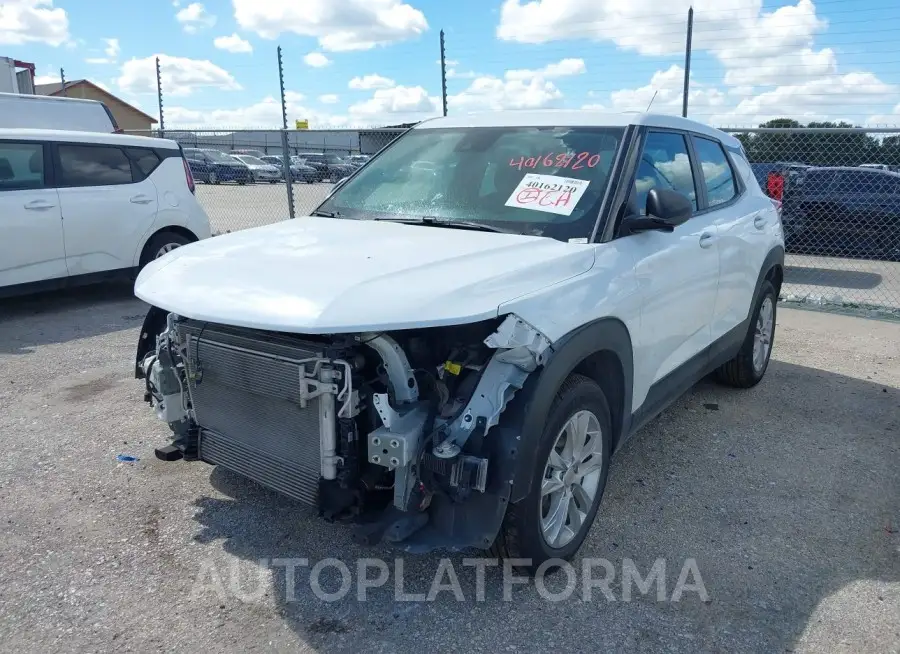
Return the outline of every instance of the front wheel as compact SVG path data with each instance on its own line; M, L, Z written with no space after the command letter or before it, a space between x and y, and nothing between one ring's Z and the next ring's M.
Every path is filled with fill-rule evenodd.
M763 377L769 364L774 337L776 320L777 294L772 284L768 281L764 281L760 290L747 333L741 348L733 359L727 362L717 370L716 377L721 383L738 388L749 388L755 386Z
M220 183L216 173L214 172L210 172L208 176L208 178L207 183L212 184L218 184Z
M494 555L507 559L525 559L530 562L525 566L533 572L543 563L551 559L567 560L574 556L586 538L600 505L608 474L611 451L611 422L609 406L602 390L592 379L572 373L562 385L551 407L538 447L531 490L523 500L509 507L498 535L491 550Z

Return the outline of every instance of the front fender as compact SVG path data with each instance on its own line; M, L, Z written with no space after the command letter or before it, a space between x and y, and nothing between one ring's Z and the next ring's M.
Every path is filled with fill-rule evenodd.
M499 428L516 432L519 446L514 454L512 485L510 502L516 502L522 499L530 492L534 479L537 451L551 406L564 381L580 363L595 353L609 351L619 359L623 373L623 401L621 421L620 438L627 436L631 427L633 379L633 354L631 337L624 323L614 318L603 318L578 328L553 344L552 351L538 374L532 374L504 412Z

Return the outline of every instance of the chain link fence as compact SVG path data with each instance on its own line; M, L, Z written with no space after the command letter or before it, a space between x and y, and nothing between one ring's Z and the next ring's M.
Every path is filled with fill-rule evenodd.
M399 128L363 130L294 130L190 131L168 130L161 132L128 132L136 135L165 137L177 141L183 148L197 186L196 195L209 216L214 235L259 226L298 216L307 215L325 199L335 183L352 172L405 130Z
M744 145L758 182L770 197L781 202L787 257L786 283L782 295L785 300L868 309L884 309L900 314L900 129L869 129L845 127L730 129Z
M822 127L790 128L727 129L743 143L761 188L781 204L786 237L787 265L782 300L884 311L900 315L900 129L875 129ZM172 131L152 134L177 140L184 148L197 184L197 197L208 212L215 233L223 233L306 215L323 201L336 183L406 130L399 128L364 130Z

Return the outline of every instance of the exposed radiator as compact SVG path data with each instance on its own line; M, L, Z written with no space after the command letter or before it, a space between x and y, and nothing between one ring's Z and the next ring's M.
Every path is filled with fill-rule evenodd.
M309 399L306 409L300 406L299 360L320 356L317 345L252 331L185 320L177 329L187 337L189 358L190 392L196 420L200 426L199 459L238 473L298 500L316 505L321 468L320 450L319 399Z

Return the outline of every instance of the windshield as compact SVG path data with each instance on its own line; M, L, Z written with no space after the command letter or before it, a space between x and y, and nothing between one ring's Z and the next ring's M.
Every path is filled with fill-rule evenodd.
M345 163L342 158L337 155L325 155L326 160L330 164L341 164Z
M623 128L556 127L536 128L491 127L479 128L414 129L399 138L382 153L370 161L323 203L319 210L349 218L370 218L406 220L429 217L452 221L477 222L506 231L547 236L563 240L590 237L608 181L609 171L623 133Z
M221 152L213 150L204 150L203 152L207 155L209 159L216 162L227 163L234 163L234 158Z
M311 162L322 163L326 163L325 155L315 154L306 154L301 157L306 160Z

